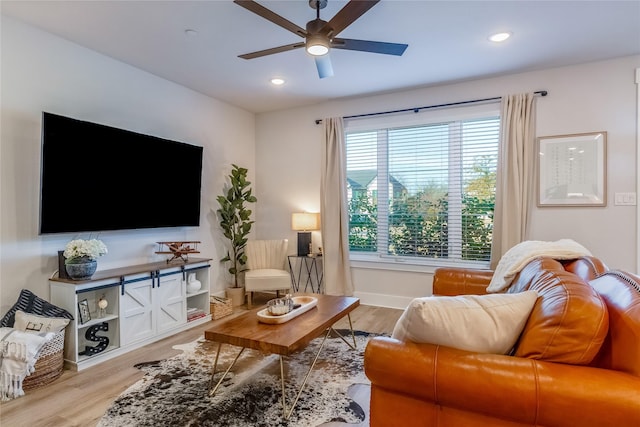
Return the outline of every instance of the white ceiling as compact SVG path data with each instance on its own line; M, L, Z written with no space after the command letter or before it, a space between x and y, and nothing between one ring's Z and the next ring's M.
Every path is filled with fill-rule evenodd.
M433 1L383 0L341 33L339 37L409 44L402 57L333 49L331 55L335 76L319 80L313 59L301 49L249 60L239 59L237 55L301 41L299 37L227 0L205 1L1 1L1 12L74 42L194 90L253 112L264 112L312 104L336 98L378 93L600 60L640 53L640 0L620 1ZM316 16L306 0L272 1L260 0L261 4L302 27ZM327 22L347 1L329 0L328 6L320 12ZM514 36L502 45L489 42L487 36L497 31L512 31ZM274 87L269 81L274 76L285 78L286 85ZM185 29L197 30L197 36L186 36Z

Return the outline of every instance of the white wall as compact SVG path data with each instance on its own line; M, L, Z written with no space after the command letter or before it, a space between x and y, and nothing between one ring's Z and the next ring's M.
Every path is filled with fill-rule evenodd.
M288 236L294 244L296 237L289 224L290 213L300 210L319 211L320 163L322 127L315 124L314 119L430 105L547 89L549 96L537 100L537 135L542 136L600 131L608 131L608 149L607 206L596 208L534 208L529 239L537 240L555 240L569 237L584 245L613 268L637 272L636 235L636 206L613 206L614 192L636 192L636 124L638 120L636 105L635 69L640 66L640 55L595 63L560 68L375 96L338 100L304 108L259 114L256 123L257 178L260 202L256 222L270 225L259 229L258 237ZM404 265L401 272L395 265L375 264L376 271L361 263L353 263L352 268L357 295L365 302L401 307L414 297L428 295L431 291L431 277L427 274L415 274L429 269L414 268L409 273ZM320 236L315 235L314 247L319 244Z
M608 206L604 208L534 208L530 239L553 240L566 236L581 242L611 267L637 272L636 207L613 206L614 192L636 192L636 126L638 121L634 72L640 65L639 55L602 62L367 97L337 100L304 108L254 115L200 94L3 16L1 29L0 232L0 313L5 311L24 287L47 299L49 293L47 279L57 268L56 253L72 238L86 235L38 235L38 206L40 155L40 123L42 110L204 146L203 197L201 227L193 228L105 232L100 234L111 252L99 260L100 269L156 260L154 241L188 239L201 240L202 256L213 258L214 287L222 291L226 280L217 263L222 251L217 224L210 211L216 209L215 196L220 193L231 162L248 167L257 197L255 238L289 237L291 253L295 252L296 233L290 229L290 214L296 211L319 211L321 126L315 125L314 119L428 105L544 89L550 94L538 100L537 134L541 136L606 130L608 134ZM425 268L377 264L373 270L366 264L354 263L353 274L357 293L366 302L402 308L411 298L431 293L431 277ZM314 247L320 246L320 233L313 232Z
M72 237L87 238L87 234L38 235L41 114L43 110L84 120L92 121L160 137L186 142L204 147L201 219L201 227L103 232L99 236L109 248L109 254L99 259L99 270L164 259L154 254L156 241L179 240L200 240L201 257L213 258L212 276L214 288L222 290L226 280L217 261L223 252L216 219L210 211L217 208L216 196L221 192L232 162L249 168L252 179L255 169L254 135L256 118L253 114L210 98L52 35L3 16L1 23L1 57L0 236L0 314L5 312L15 300L22 288L27 288L43 298L49 298L48 278L57 268L57 254ZM180 209L180 194L162 204ZM162 180L150 176L149 185L162 185ZM69 209L81 208L70 203Z

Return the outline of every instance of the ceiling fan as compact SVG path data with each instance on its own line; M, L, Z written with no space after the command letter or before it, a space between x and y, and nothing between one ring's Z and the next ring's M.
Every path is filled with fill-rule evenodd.
M308 53L314 57L320 79L334 75L329 53L330 48L350 50L401 56L409 45L402 44L362 40L338 38L336 36L376 4L380 0L351 0L328 22L320 19L320 10L327 6L327 0L309 0L309 6L316 10L316 19L309 21L306 25L306 30L252 0L234 0L235 3L285 29L305 39L305 41L263 50L241 55L239 57L245 59L251 59L304 47Z

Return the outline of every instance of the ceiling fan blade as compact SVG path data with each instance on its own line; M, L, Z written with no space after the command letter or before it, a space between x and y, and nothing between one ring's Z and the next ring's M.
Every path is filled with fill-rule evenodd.
M297 43L291 44L273 48L263 50L245 54L237 56L240 58L247 59L251 59L269 55L282 52L289 51L306 46L304 42L299 42Z
M332 77L334 74L330 57L328 53L324 55L314 57L316 65L320 79L328 77Z
M333 18L325 24L320 32L324 32L330 28L332 31L330 35L334 37L337 35L380 1L381 0L352 0L344 6Z
M401 56L409 45L406 44L391 43L385 42L371 41L351 39L345 39L337 38L332 40L331 45L332 48L367 52L392 55Z
M234 0L234 3L264 18L277 25L294 33L303 38L307 36L306 30L293 23L252 0Z

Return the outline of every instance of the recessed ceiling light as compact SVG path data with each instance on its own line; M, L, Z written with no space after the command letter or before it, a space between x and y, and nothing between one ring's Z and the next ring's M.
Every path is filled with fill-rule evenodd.
M196 30L191 29L188 29L184 30L185 35L189 37L194 37L198 34Z
M283 85L285 82L285 80L281 78L273 78L270 80L272 84L277 85Z
M513 33L507 32L500 32L489 36L489 40L493 42L502 42L508 39L512 34Z

